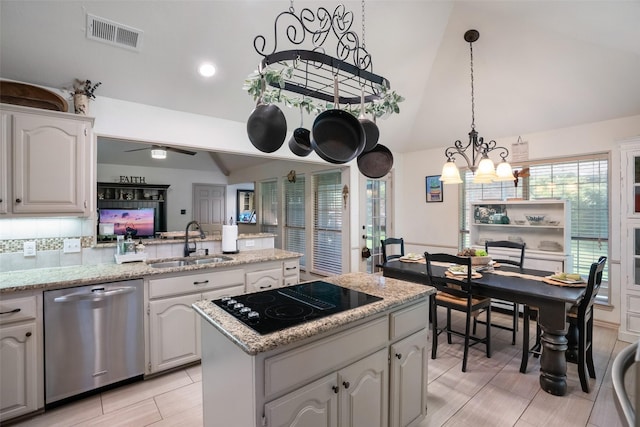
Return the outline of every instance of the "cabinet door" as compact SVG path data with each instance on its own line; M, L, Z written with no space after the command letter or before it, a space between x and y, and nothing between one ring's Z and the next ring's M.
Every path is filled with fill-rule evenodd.
M37 391L38 385L37 381L36 332L36 326L35 321L21 325L0 327L0 376L2 380L0 384L0 422L32 411L37 410Z
M8 183L9 179L9 152L10 130L10 115L6 113L0 113L0 214L6 214L8 210L9 187Z
M360 426L375 427L384 427L388 425L388 354L385 348L339 371L338 375L340 391L339 397L340 401L340 427L356 427Z
M336 377L335 373L318 380L280 398L266 404L265 409L266 425L270 427L337 427L338 423L338 403Z
M257 271L246 274L246 287L247 293L262 291L264 290L282 286L282 271L281 267L276 269Z
M391 346L391 394L392 398L390 412L391 427L398 427L413 426L417 424L426 416L427 394L427 330L422 330L396 343Z
M88 189L88 171L91 167L88 157L87 137L88 127L84 122L76 120L15 113L13 117L13 184L12 209L14 213L86 213L89 207L86 190Z
M156 372L199 360L201 356L200 343L200 323L197 315L191 305L200 299L201 293L153 301L149 302L149 313L150 317L149 330L151 372Z

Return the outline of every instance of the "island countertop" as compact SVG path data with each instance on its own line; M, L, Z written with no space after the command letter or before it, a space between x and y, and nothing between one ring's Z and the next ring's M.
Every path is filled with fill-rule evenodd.
M214 263L164 268L154 268L148 265L150 262L163 261L167 259L151 260L144 262L135 262L120 264L105 264L33 269L0 273L0 294L4 293L39 289L46 290L139 278L161 274L195 271L219 268L225 268L253 263L275 261L301 257L303 254L276 249L258 249L225 256L232 260ZM206 257L191 257L193 258L208 258Z
M435 289L429 286L384 277L380 274L354 273L322 278L323 281L383 298L382 300L316 320L265 335L261 335L245 325L226 312L209 301L203 300L192 305L195 309L204 319L248 354L253 355L305 339L318 334L329 331L350 323L388 310L435 293Z

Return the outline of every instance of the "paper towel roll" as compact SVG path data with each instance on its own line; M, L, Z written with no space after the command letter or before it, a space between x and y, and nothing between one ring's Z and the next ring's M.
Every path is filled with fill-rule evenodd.
M222 249L223 253L237 253L238 251L237 245L238 229L237 225L223 225L222 232Z

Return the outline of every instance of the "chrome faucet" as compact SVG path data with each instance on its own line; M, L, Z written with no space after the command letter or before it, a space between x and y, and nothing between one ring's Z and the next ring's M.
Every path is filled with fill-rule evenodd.
M187 257L192 253L196 251L195 241L192 249L189 245L189 229L193 224L200 232L200 238L203 239L206 237L200 225L197 221L193 220L188 223L185 230L184 256Z

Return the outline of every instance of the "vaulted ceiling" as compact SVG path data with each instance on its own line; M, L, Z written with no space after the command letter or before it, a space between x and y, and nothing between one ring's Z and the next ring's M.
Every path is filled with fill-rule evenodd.
M463 39L464 31L473 28L480 32L480 39L474 45L476 127L484 138L499 138L640 114L640 2L636 1L385 1L367 0L365 4L365 42L373 58L374 72L388 78L392 89L406 98L399 113L378 121L381 133L380 141L397 153L450 145L455 139L464 139L471 126L469 46ZM96 95L243 122L247 119L255 103L241 88L245 77L256 69L261 58L252 45L256 35L273 36L275 17L293 4L295 10L324 6L332 11L339 2L242 0L226 1L66 1L0 0L0 77L56 88L69 88L76 77L102 83ZM89 40L85 36L87 12L143 31L141 49L137 52ZM346 8L354 13L353 30L361 34L362 2L344 1ZM215 63L218 72L209 80L196 74L199 63L206 60ZM300 124L299 111L286 110L289 131ZM305 126L311 128L313 117L305 117Z

